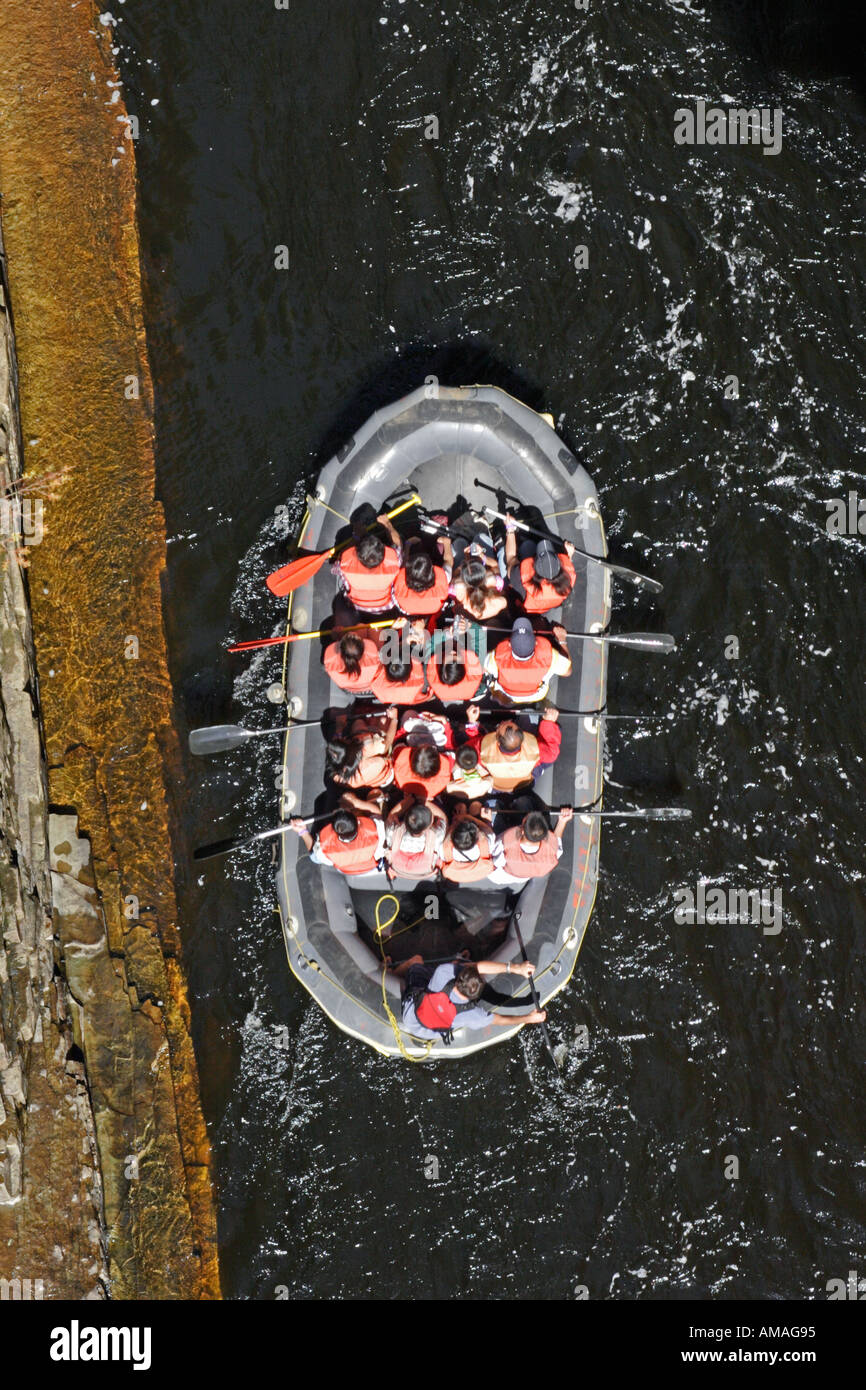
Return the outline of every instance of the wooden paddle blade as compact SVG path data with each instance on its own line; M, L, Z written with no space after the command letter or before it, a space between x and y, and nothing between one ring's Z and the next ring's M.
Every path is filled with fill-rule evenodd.
M268 589L276 596L282 597L297 589L310 580L327 561L331 552L327 551L302 556L270 574L266 581Z

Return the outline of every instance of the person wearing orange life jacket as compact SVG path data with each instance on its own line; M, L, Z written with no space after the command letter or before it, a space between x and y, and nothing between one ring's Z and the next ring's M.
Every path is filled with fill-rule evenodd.
M419 704L432 699L426 675L424 664L417 654L418 649L423 647L425 636L423 629L404 618L396 620L393 627L385 631L380 638L379 666L371 681L371 689L378 700L384 704L396 703L402 705Z
M463 805L458 806L443 843L441 869L443 877L450 881L460 883L476 882L488 877L493 868L493 848L495 840L489 821L479 802L475 801L467 807Z
M389 518L384 514L376 518L387 531L392 543L388 546L376 532L368 532L340 552L333 567L346 598L358 611L374 613L388 612L392 607L392 585L400 569L401 557L401 540Z
M510 586L522 603L526 614L545 613L561 606L574 587L576 576L572 560L575 548L571 542L564 541L565 555L559 552L552 540L544 538L537 542L525 541L518 552L513 518L509 516L506 527L505 558Z
M401 747L394 757L394 778L398 786L418 797L431 800L445 789L451 779L454 757L453 753L427 745Z
M309 852L312 862L327 867L333 867L349 877L377 870L382 862L385 846L385 827L382 815L381 800L365 801L348 793L342 799L329 824L322 827L314 840L303 819L295 818L290 821L291 829L299 835Z
M393 581L392 596L394 604L404 614L415 617L430 617L439 613L448 596L451 570L451 541L446 537L443 543L444 566L435 565L429 555L421 548L419 539L414 537L407 541L404 550L404 562Z
M386 840L385 857L394 876L419 880L430 878L438 869L441 851L447 825L446 817L437 805L417 800L411 793L404 796L403 801L390 812L386 824Z
M493 677L495 688L515 704L534 703L546 697L551 679L557 675L568 676L572 670L571 659L552 644L548 638L535 632L529 618L522 616L515 619L510 636L499 642L485 660L485 671ZM563 646L568 638L564 628L558 625L553 628L553 634Z
M495 559L489 559L468 552L453 571L451 591L456 603L467 615L479 621L488 622L505 611L508 603L504 583Z
M482 737L480 748L481 756L492 777L496 791L511 792L534 781L544 767L553 764L559 756L561 745L561 732L558 722L558 712L554 706L546 704L536 734L525 731L512 719L503 720L497 728Z
M393 782L394 774L391 753L398 723L398 709L392 705L385 713L388 722L383 729L380 717L372 723L362 719L356 719L348 727L348 733L342 725L340 732L327 742L325 757L325 773L328 778L351 789L388 786Z
M326 647L323 656L323 665L330 679L341 689L355 693L371 690L373 678L380 671L379 646L376 633L370 628L360 628L354 631L347 632Z
M434 652L427 664L427 677L432 696L445 704L462 703L475 697L484 679L484 668L480 657L472 642L472 638L467 639L465 619L461 619L455 627L454 633L446 636L443 641L438 641L439 633L434 637Z
M505 831L495 842L493 853L495 867L489 881L498 884L523 884L527 879L545 877L553 871L562 853L562 838L566 825L573 819L573 807L566 805L561 807L554 831L550 831L547 816L542 812L535 810L528 812L520 824Z

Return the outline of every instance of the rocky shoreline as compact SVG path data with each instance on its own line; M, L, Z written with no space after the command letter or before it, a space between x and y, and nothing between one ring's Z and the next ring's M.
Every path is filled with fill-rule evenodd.
M2 946L0 960L0 1297L201 1299L220 1297L208 1140L201 1111L172 881L172 772L178 757L160 606L166 532L154 494L153 403L143 323L135 209L134 154L107 32L95 6L8 0L0 33L0 189L15 333L4 279L0 328L0 486L62 474L38 544L4 543L0 721Z

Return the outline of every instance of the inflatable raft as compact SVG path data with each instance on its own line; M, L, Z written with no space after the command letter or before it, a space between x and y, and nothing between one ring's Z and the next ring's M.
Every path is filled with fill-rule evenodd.
M390 1056L458 1059L510 1038L519 1029L492 1024L484 1030L455 1030L452 1044L415 1038L401 1027L401 981L384 965L420 952L428 961L449 959L463 946L476 958L521 961L508 890L481 882L463 886L388 880L383 871L350 877L312 862L296 834L282 834L276 886L288 961L295 976L339 1029ZM496 388L425 386L373 415L322 470L297 539L299 547L319 551L339 543L349 532L345 521L365 502L381 514L416 491L429 511L447 511L460 496L476 511L495 502L489 488L500 488L540 511L551 531L592 555L606 556L605 535L592 480L552 428L553 422ZM576 963L596 895L601 820L576 815L565 833L563 855L549 878L530 880L519 895L519 923L543 1006L566 986ZM590 717L563 719L561 756L540 778L535 791L547 804L599 809L602 795L603 721ZM316 730L297 728L288 731L282 747L281 820L326 808L323 743ZM290 711L296 719L313 718L351 702L324 673L319 642L302 640L285 647L284 684ZM573 672L553 682L549 697L562 708L593 711L605 705L607 646L591 640L572 644ZM571 632L605 630L610 618L610 572L574 555L577 580L558 617ZM287 627L291 633L327 626L335 603L335 579L326 565L307 586L288 596ZM500 1008L506 994L516 995L512 1006L533 1007L524 978L503 974L487 987L487 1001Z

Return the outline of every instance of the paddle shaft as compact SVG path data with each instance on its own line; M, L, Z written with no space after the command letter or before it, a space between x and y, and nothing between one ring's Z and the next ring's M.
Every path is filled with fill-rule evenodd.
M542 1020L539 1025L548 1052L555 1069L559 1070L546 1021ZM520 912L519 908L515 907L513 918L516 933L524 961L528 963L529 959L519 925ZM542 1008L540 1000L532 975L526 976L529 986L535 1009L541 1012Z
M228 652L233 653L275 645L282 645L297 641L310 640L320 637L366 629L379 629L392 626L394 622L393 617L388 619L365 622L346 627L326 628L309 632L302 632L264 639L257 639L232 645L227 648Z

